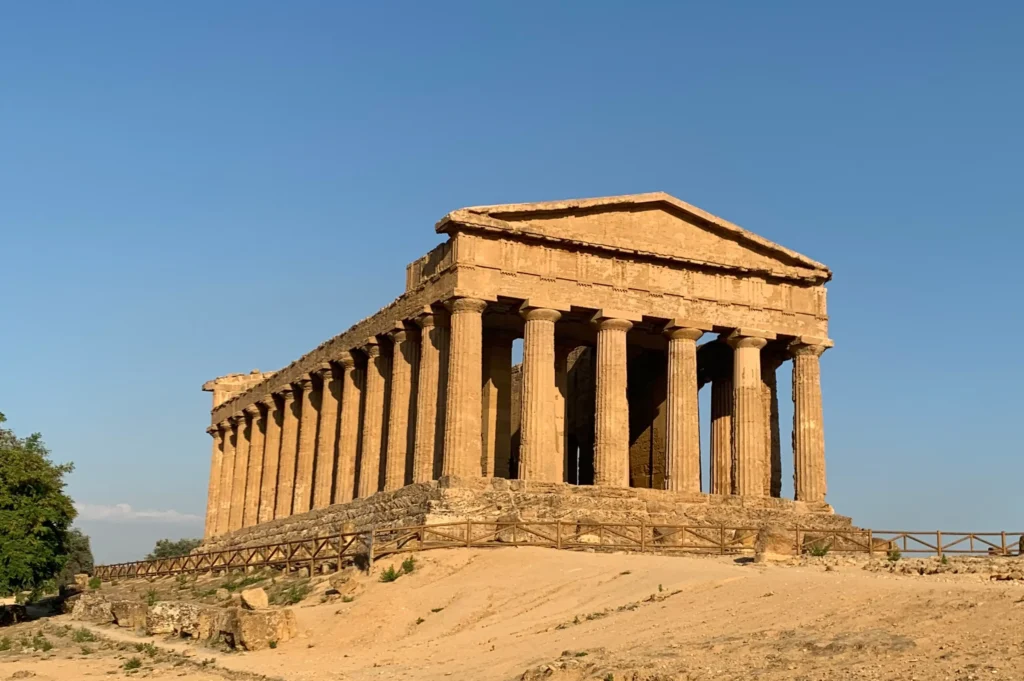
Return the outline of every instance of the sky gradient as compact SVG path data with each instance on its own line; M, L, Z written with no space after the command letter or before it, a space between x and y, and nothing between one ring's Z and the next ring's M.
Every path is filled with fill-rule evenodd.
M829 496L837 511L875 529L1022 530L1024 355L1015 345L1024 333L1021 294L1022 207L1024 11L1019 4L885 3L538 3L109 3L8 3L0 7L0 302L0 407L17 433L42 432L56 459L76 462L69 486L100 562L142 557L157 538L201 535L210 452L209 395L199 391L203 381L226 373L279 368L388 303L403 290L405 265L440 242L432 224L448 210L465 206L663 190L832 267L828 310L836 346L822 357ZM779 373L785 446L791 414L788 366Z

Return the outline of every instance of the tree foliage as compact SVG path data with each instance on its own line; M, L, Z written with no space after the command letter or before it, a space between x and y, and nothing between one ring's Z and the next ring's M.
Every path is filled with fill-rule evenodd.
M68 560L57 581L58 587L74 583L74 575L81 573L91 573L94 566L94 561L89 537L76 528L72 528L68 534Z
M187 555L201 544L202 539L194 538L184 538L176 541L168 539L161 539L156 542L154 550L146 556L146 560L152 560L177 557Z
M0 412L0 594L34 589L57 576L66 565L69 551L69 527L76 514L71 500L65 492L64 476L73 470L72 464L54 464L50 457L39 433L21 439L1 425L7 420Z

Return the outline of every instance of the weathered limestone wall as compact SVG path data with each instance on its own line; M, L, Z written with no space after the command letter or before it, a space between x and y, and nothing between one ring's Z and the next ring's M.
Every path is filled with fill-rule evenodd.
M441 478L441 480L415 484L390 492L381 492L371 497L265 523L207 541L201 550L210 551L305 539L342 531L362 531L378 527L393 527L474 520L526 520L601 523L637 522L754 528L769 525L785 528L839 529L852 527L850 518L834 514L831 507L823 503L804 503L776 498L699 495L648 489L583 486L492 478L476 479Z

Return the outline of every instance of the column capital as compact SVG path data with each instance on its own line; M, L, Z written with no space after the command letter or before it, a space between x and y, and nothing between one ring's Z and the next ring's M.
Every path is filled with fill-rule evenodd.
M222 431L230 431L231 427L231 423L229 419L226 419L217 424L217 428Z
M599 331L610 330L627 332L632 328L633 322L627 319L606 317L595 317L593 323Z
M325 362L312 371L311 373L319 374L324 382L329 382L333 377L333 367L330 362Z
M212 425L206 428L206 432L211 436L216 436L220 432L220 428L216 425Z
M793 357L804 355L811 355L819 357L828 349L834 346L834 342L830 339L817 337L802 336L792 341L788 346L789 354Z
M355 367L355 360L350 352L344 352L338 357L337 362L343 366L346 370L350 370Z
M273 393L262 398L259 402L261 404L269 410L267 411L273 410L276 405L276 401Z
M662 333L671 340L683 340L698 341L706 331L698 328L675 326L668 326Z
M387 332L387 336L396 344L402 343L408 339L408 331L403 324L400 322Z
M294 389L290 384L279 389L276 394L281 396L282 399L285 403L294 401L295 396L294 393Z
M527 321L549 321L553 323L559 321L562 315L560 311L551 308L537 307L533 307L524 305L520 310L520 315Z
M754 329L738 328L723 339L734 349L743 348L755 348L760 349L767 345L767 341L776 339L776 334L766 331Z
M246 421L246 414L243 412L231 416L228 420L230 421L232 425L239 426L244 426Z
M374 335L366 339L360 349L369 357L372 359L378 357L380 354L380 346L379 341Z
M244 414L251 416L258 419L260 413L258 403L254 403L245 407L243 410Z
M308 375L295 381L294 381L293 385L298 387L303 392L307 391L311 388L312 380Z
M470 312L480 314L486 309L487 302L480 299L464 297L458 297L445 301L445 305L452 314L456 314L466 312Z

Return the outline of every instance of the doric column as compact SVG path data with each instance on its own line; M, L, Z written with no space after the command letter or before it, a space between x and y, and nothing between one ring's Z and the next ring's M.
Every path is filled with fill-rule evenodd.
M482 391L482 473L484 477L512 477L509 470L511 453L511 396L512 336L502 331L486 330L483 336Z
M428 307L416 320L421 329L421 341L417 391L417 408L413 473L413 483L424 482L434 479L434 462L443 454L444 419L446 408L448 347L449 333L447 313L436 311Z
M481 433L482 406L481 402L482 372L482 314L486 306L486 301L470 298L457 298L449 303L451 314L451 334L450 338L443 474L466 477L480 477L482 470L480 463L482 450Z
M319 417L318 441L316 451L313 508L322 508L332 504L332 490L337 462L336 448L338 429L338 413L340 386L334 377L333 366L329 363L324 363L317 371L321 379L321 403Z
M740 495L753 496L764 496L764 466L767 460L765 434L767 430L766 414L762 400L760 351L767 343L767 332L754 333L744 330L737 330L727 339L734 352L733 386L734 390L733 426L736 463L734 471L736 492Z
M361 446L361 457L358 488L358 497L367 498L380 490L379 482L383 440L383 424L385 405L385 376L386 360L381 354L379 344L376 338L369 338L363 349L368 357L365 382L365 407L363 415Z
M316 453L318 416L313 401L313 381L307 377L295 382L301 391L300 415L295 481L292 513L296 515L310 511L314 481L314 465Z
M258 523L265 523L275 518L280 464L282 413L274 395L270 395L261 400L266 412L266 419L263 472L261 485L258 518Z
M574 348L570 345L559 344L556 340L554 362L555 391L554 396L555 440L556 453L553 460L556 464L556 468L552 477L555 482L563 482L567 480L566 474L570 466L568 446L569 425L567 420L568 372L568 357Z
M334 503L345 503L351 501L355 494L357 456L359 445L360 417L360 407L362 391L362 371L356 367L355 360L348 352L337 360L343 371L341 395L341 406L336 481L334 489Z
M244 513L249 454L249 435L247 414L243 413L232 418L234 426L236 443L235 450L235 461L232 485L231 509L229 519L229 528L231 532L241 528Z
M734 464L733 443L733 383L731 375L719 375L712 379L711 394L711 422L710 439L711 459L710 464L711 494L727 495L735 493L732 474Z
M393 342L393 352L391 364L391 382L385 481L385 490L395 490L404 486L406 479L406 469L414 449L416 394L413 389L416 369L418 364L419 346L417 335L406 329L404 325L389 334Z
M520 431L519 479L547 482L560 482L555 476L561 465L559 448L556 443L555 398L555 324L562 315L558 310L533 307L523 309L522 315L526 321L524 331Z
M232 486L234 470L235 448L235 437L230 420L224 420L219 425L223 444L222 449L223 454L222 459L218 513L217 518L217 534L222 535L230 530L230 514L232 495Z
M208 497L204 538L208 539L217 533L217 516L219 508L219 497L221 470L223 458L222 446L223 440L220 429L216 426L211 426L205 431L211 435L213 441L211 459L211 464L208 491Z
M294 389L289 385L279 391L282 402L281 410L282 414L281 442L278 475L277 502L275 513L275 519L290 516L292 512L292 506L294 494L299 425L298 406L295 401Z
M594 484L600 486L629 487L629 415L627 393L627 351L626 334L633 322L620 318L602 317L597 320L597 354L595 387L596 399L594 457Z
M249 416L249 453L246 479L245 504L243 512L242 526L247 527L257 524L261 489L265 440L265 424L258 403L247 406L243 411Z
M696 342L704 333L703 329L682 325L672 325L664 331L668 339L666 446L666 489L691 493L701 493L701 481Z
M765 480L765 495L777 498L781 496L782 473L780 431L777 388L777 370L785 358L779 353L770 349L762 352L761 363L762 380L761 385L766 427L765 438L766 463L764 468Z
M793 441L795 472L794 477L795 497L797 501L820 502L824 501L827 490L825 471L825 455L822 402L820 378L820 356L832 343L826 340L808 342L803 338L790 345L793 362L793 388L794 414Z

